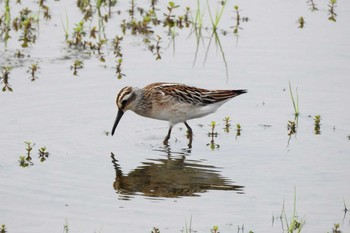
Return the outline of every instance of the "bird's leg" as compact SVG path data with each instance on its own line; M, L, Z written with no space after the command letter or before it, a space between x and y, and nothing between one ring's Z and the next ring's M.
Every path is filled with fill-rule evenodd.
M171 133L172 129L173 126L170 126L168 132L168 133L163 142L164 145L167 145L168 143L168 141L170 138Z
M184 123L188 130L188 134L189 142L188 146L191 148L192 146L193 132L191 128L187 123L186 120Z

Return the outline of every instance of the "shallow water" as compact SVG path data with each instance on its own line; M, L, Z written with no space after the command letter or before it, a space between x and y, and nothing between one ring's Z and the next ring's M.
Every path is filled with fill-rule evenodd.
M285 211L288 221L293 213L295 188L297 215L307 221L301 232L330 232L334 223L340 223L342 232L350 232L350 219L348 214L344 215L344 203L350 207L349 167L350 163L349 80L350 40L350 4L346 1L337 1L337 22L328 21L327 3L318 3L319 11L311 13L304 1L271 2L247 1L228 2L219 29L231 30L234 23L233 5L239 5L241 15L249 18L248 22L242 23L238 38L233 35L218 33L227 64L227 70L220 49L212 39L205 62L205 56L212 32L204 29L195 64L196 38L189 30L179 30L175 42L175 51L165 29L159 27L157 33L162 35L162 59L157 61L152 53L143 44L141 36L126 35L122 42L124 78L116 79L114 56L109 45L105 65L94 56L82 55L66 46L61 21L67 12L71 27L82 18L73 1L56 1L48 4L52 10L52 21L40 23L40 35L36 43L22 51L31 58L15 59L12 54L20 47L15 37L9 41L6 49L2 41L0 66L13 65L9 81L14 91L0 93L1 114L0 167L0 224L5 224L9 232L61 232L67 223L71 232L149 232L156 226L163 232L179 232L191 223L192 231L207 232L216 224L221 232L237 232L237 227L244 227L244 232L283 232L279 217L284 203ZM188 148L184 125L179 124L174 129L168 147L161 144L168 130L168 123L140 117L128 111L119 124L114 136L106 135L111 129L116 114L115 95L125 85L143 86L156 81L168 81L215 89L248 89L248 93L229 101L214 114L188 122L194 131L193 148ZM288 136L287 123L294 120L294 111L289 91L289 80L294 92L298 89L300 112L296 134ZM35 143L32 155L34 165L24 168L19 166L19 157L26 154L24 140ZM111 39L116 35L120 17L128 17L125 12L107 24L106 32ZM34 61L39 62L38 80L31 82L26 69ZM70 67L77 57L84 57L84 66L75 78ZM44 145L51 154L44 163L38 160L38 149ZM210 124L213 120L217 122L214 150L211 147ZM321 115L320 135L314 133L314 115ZM230 132L225 132L223 118L232 117ZM297 19L301 16L305 18L306 23L304 29L298 29ZM118 5L123 13L130 5L125 2ZM241 135L237 136L236 123L242 126ZM204 23L210 26L207 9ZM166 3L157 6L164 11ZM205 1L200 8L206 9ZM2 10L5 1L0 1ZM190 6L195 9L195 0Z

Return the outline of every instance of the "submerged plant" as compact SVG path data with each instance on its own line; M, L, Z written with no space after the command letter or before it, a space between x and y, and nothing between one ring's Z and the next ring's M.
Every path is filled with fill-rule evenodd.
M331 21L336 22L336 18L337 14L335 13L335 9L337 1L338 0L329 0L329 5L328 3L329 11L328 9L329 15L330 15L328 19Z
M29 77L31 81L34 81L39 78L36 75L36 73L39 69L40 68L38 64L36 63L31 64L28 68L27 73L30 73L30 77Z
M6 66L4 67L2 67L1 72L2 76L0 78L1 83L4 85L2 89L3 92L7 91L11 91L11 92L13 91L9 83L9 76L10 72L12 69L12 67Z

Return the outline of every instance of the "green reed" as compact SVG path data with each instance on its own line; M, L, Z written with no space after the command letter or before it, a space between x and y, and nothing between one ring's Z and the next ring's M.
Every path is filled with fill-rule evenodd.
M288 233L293 233L295 232L300 233L302 229L306 222L304 218L300 218L297 216L296 207L296 188L294 188L294 204L292 216L291 217L289 222L284 208L284 204L283 202L282 214L280 215L284 215L284 223L286 224Z
M224 11L226 5L228 0L225 0L221 2L221 9L216 11L215 18L215 20L213 17L208 0L207 1L207 5L210 18L212 23L213 31L216 31L219 23Z
M297 117L299 116L299 101L298 94L298 90L296 87L296 94L295 98L292 90L291 84L289 81L289 90L293 106L294 110L294 114L296 118Z

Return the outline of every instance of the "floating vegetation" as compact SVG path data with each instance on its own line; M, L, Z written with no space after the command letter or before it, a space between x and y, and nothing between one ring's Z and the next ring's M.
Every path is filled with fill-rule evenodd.
M328 5L329 9L328 11L329 13L329 18L327 18L331 21L336 22L336 18L337 14L335 13L335 9L337 1L338 0L330 0Z
M74 76L78 76L78 70L83 68L84 66L84 62L82 60L78 59L74 61L73 64L74 65L71 65L70 69L73 70L73 74Z
M1 68L1 74L2 76L0 78L1 84L3 84L4 85L2 89L3 92L9 91L12 92L13 90L10 85L9 82L9 76L10 72L12 69L12 67L6 66Z
M32 64L28 67L27 73L30 73L30 77L29 77L32 82L36 80L37 79L39 78L36 75L36 73L39 69L40 68L38 64L36 63Z
M299 17L298 22L299 25L298 28L303 29L305 24L305 21L303 17L301 17L303 16Z
M321 117L320 115L316 115L314 118L314 132L316 135L320 135L321 133L320 127Z

